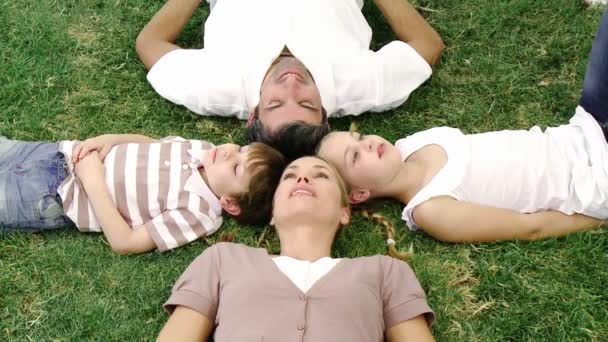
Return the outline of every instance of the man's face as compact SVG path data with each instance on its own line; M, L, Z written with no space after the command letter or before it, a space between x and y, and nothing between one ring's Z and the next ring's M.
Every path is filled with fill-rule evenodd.
M319 91L311 75L303 64L296 58L292 56L282 56L270 67L262 84L260 92L259 113L259 119L268 130L272 132L287 123L298 121L314 124L321 124L322 118L322 105Z

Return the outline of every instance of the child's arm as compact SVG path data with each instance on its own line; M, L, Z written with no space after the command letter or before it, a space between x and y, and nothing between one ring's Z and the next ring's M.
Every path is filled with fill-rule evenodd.
M381 11L398 38L409 45L432 66L439 61L444 45L440 36L407 0L375 0L376 5Z
M145 228L141 227L137 227L131 228L120 214L112 200L104 180L104 172L102 163L96 151L92 151L75 166L76 173L82 184L95 214L101 225L103 232L107 239L112 249L115 253L123 255L140 253L152 250L156 248L156 244Z
M113 146L120 144L131 143L150 143L157 142L157 140L143 135L129 134L106 134L87 139L81 143L77 144L73 151L72 156L73 162L76 163L79 161L92 151L97 151L99 155L100 160L104 160L107 154Z
M557 211L547 211L530 214L523 214L510 210L480 205L459 201L446 196L441 196L426 201L416 207L413 212L414 220L423 230L439 240L454 242L484 242L502 240L533 240L548 237L556 237L565 235L572 232L580 231L599 226L602 221L582 214L567 215Z
M196 311L185 306L177 306L167 322L164 326L159 335L157 341L207 341L211 333L212 326L210 321L207 317Z

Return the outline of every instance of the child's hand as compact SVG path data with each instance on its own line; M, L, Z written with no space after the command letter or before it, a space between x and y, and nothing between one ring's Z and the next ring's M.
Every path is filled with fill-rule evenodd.
M110 150L118 142L114 135L109 134L105 134L96 137L87 139L81 143L77 144L73 151L72 155L72 159L74 163L78 163L86 156L93 151L97 152L101 161L103 161Z
M98 180L102 181L104 179L104 175L103 164L101 160L97 151L94 150L90 152L75 165L75 171L76 175L83 183L87 182L91 180Z

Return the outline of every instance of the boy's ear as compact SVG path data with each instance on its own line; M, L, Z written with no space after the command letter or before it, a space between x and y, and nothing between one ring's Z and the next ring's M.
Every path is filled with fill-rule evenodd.
M370 191L365 189L355 189L357 190L352 190L350 194L349 195L349 200L351 204L358 204L367 201L370 197Z
M222 207L222 209L228 213L233 216L237 216L241 214L241 208L235 198L223 196L221 197L220 198L220 203Z
M248 118L248 122L247 120L246 126L247 128L251 126L255 118L255 112L253 109L250 113L249 117Z

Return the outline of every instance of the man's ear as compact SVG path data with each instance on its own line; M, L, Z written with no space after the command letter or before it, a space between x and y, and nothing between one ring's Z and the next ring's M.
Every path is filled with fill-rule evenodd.
M255 109L251 111L247 121L246 126L247 128L251 126L253 123L255 119Z
M234 198L230 197L229 197L224 196L220 197L220 203L222 207L222 209L228 213L233 216L237 216L241 214L241 210L242 211L240 206Z
M351 204L358 204L367 201L370 197L370 191L365 189L355 189L357 190L352 190L350 194L349 195L349 200Z

